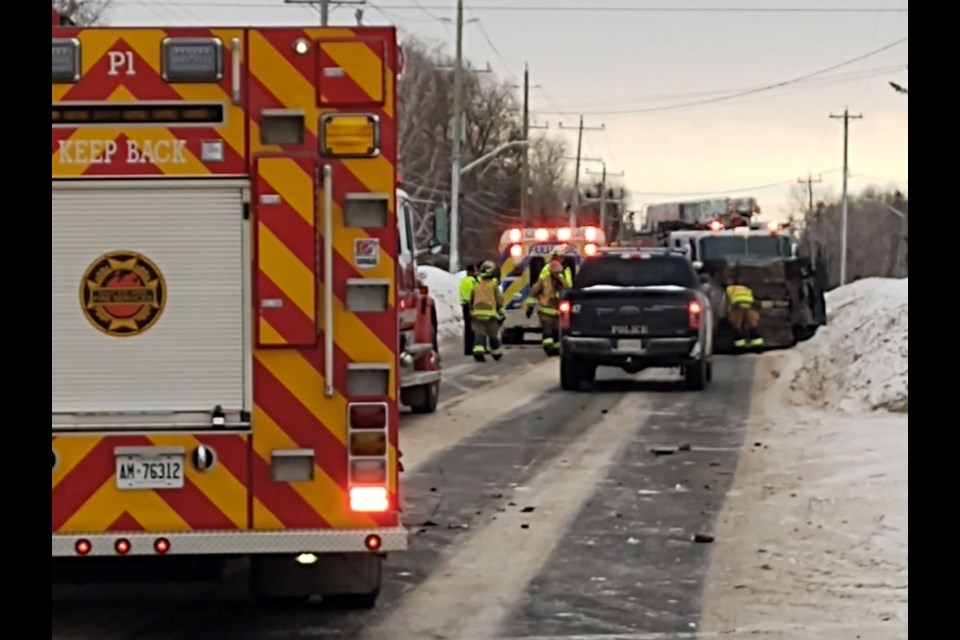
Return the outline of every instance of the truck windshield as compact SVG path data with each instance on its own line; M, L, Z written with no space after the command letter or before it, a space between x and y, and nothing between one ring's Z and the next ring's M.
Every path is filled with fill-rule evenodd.
M721 258L727 259L736 258L787 258L791 256L791 248L789 238L782 236L762 235L764 236L719 236L702 238L700 242L700 254L699 259L703 261Z
M576 276L574 287L580 289L599 285L627 287L672 285L687 288L695 288L699 285L696 274L687 260L681 257L657 257L638 259L604 258L585 261Z

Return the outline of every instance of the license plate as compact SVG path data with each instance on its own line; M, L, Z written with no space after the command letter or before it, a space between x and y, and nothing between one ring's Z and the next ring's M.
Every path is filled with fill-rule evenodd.
M617 347L619 351L636 352L643 352L644 349L642 340L637 339L633 340L618 340Z
M128 490L149 489L175 489L184 487L184 457L182 453L151 453L147 450L142 454L116 454L116 482L118 489Z

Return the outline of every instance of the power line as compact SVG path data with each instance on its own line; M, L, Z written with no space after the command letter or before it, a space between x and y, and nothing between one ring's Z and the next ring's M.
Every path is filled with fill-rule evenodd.
M750 91L763 88L769 85L750 85L734 88L665 94L655 94L642 98L619 101L616 104L625 108L637 104L656 102L686 98L707 97L726 95L732 91L741 92ZM809 82L821 81L828 85L830 82L866 79L907 69L907 65L900 64L881 67L876 67L843 73L820 76L816 78L811 78ZM561 115L575 114L602 105L610 105L612 101L608 100L601 103L586 104L562 108L560 111L546 113Z
M907 42L908 36L894 42L834 65L787 80L774 83L748 90L707 99L654 107L631 109L604 110L589 112L583 112L587 115L603 115L634 114L665 111L721 102L752 95L798 83L855 63L893 48ZM553 112L559 115L572 115L577 112L569 113Z
M706 196L744 192L757 191L774 187L786 185L794 183L794 178L788 179L761 185L757 185L732 189L721 189L678 192L650 192L646 191L630 190L631 194L647 196L668 197L701 196ZM838 172L840 168L835 168L829 170L817 172L820 175Z
M638 7L622 6L563 6L507 5L481 5L471 7L476 11L503 12L595 13L787 13L832 14L903 13L908 13L908 8L861 7L851 8L825 7L681 7L659 6ZM281 5L262 2L250 2L220 3L196 0L191 2L182 2L184 6L201 7L229 7L234 9L239 7L268 8L276 9ZM380 8L394 11L450 11L451 7L443 5L422 5L418 3L413 5L383 4ZM111 4L120 5L140 4L131 0L116 0Z

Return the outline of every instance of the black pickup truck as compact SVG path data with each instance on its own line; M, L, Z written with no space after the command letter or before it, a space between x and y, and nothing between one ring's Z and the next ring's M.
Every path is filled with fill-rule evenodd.
M561 350L560 367L561 387L566 390L579 390L584 382L593 382L598 366L617 366L630 374L654 367L670 368L680 367L688 390L703 390L712 377L713 331L714 318L710 302L703 290L703 282L684 254L665 250L623 249L606 251L583 262L576 276L573 288L567 291L560 302Z

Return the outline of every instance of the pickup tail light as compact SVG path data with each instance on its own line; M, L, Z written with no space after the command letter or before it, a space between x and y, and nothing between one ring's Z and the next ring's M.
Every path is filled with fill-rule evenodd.
M589 243L584 245L584 254L589 257L595 256L598 250L597 245L592 243Z
M688 305L688 310L689 328L699 330L702 322L702 305L697 301L690 301Z
M558 306L559 318L559 325L561 329L568 329L570 324L570 313L571 307L570 302L566 300L560 301Z

